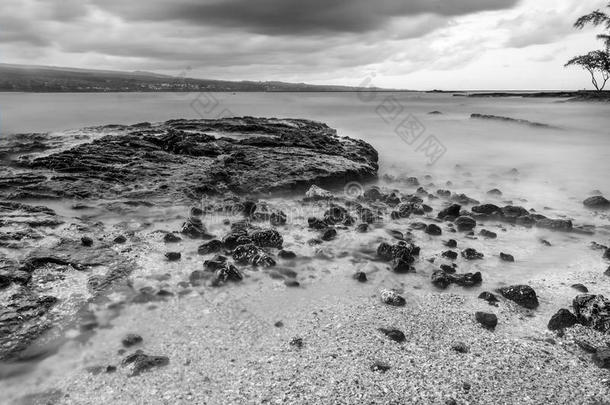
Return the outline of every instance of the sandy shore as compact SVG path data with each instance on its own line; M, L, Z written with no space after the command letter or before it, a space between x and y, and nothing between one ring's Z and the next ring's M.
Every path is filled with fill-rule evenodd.
M344 274L331 274L323 280L307 282L304 288L290 289L279 283L259 282L223 290L194 292L165 302L127 307L121 317L120 326L102 329L83 346L65 346L58 356L43 361L35 373L45 377L43 385L32 387L32 391L48 392L59 404L132 403L161 404L189 403L212 404L245 403L334 403L509 404L602 404L610 398L610 375L591 361L590 356L573 342L578 338L600 347L608 338L585 327L570 328L562 338L544 329L547 319L503 300L496 309L473 296L428 292L419 288L420 280L405 275L403 289L407 304L403 307L392 307L379 302L378 285L387 283L382 274L375 275L369 283L336 283ZM120 367L120 337L136 330L144 339L141 349L147 354L169 356L170 364L130 378L129 367ZM475 322L473 313L481 309L498 314L499 324L495 331L488 331ZM394 342L378 331L380 327L400 329L407 337L404 343ZM119 365L115 373L91 373L86 367ZM451 347L461 341L469 348L469 353L459 353ZM385 372L370 369L376 361L386 364L391 368ZM302 348L289 344L296 337L302 338ZM4 391L10 395L18 394L6 386ZM273 326L279 320L284 326Z

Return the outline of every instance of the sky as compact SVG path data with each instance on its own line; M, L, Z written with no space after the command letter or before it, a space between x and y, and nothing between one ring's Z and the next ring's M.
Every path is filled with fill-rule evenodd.
M567 89L591 88L589 74L575 67L563 68L570 57L602 47L595 35L601 31L592 27L580 31L572 28L576 18L598 8L605 8L609 0L0 0L0 63L59 66L130 71L140 70L172 75L214 79L298 82L357 86L365 83L380 87L408 89L482 90Z

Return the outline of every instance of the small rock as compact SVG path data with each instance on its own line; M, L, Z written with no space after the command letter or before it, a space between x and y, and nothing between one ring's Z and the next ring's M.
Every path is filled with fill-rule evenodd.
M497 234L491 231L485 230L487 229L483 229L478 233L482 236L486 238L493 239L497 238Z
M499 292L506 298L524 307L529 309L533 309L537 308L539 304L536 293L530 286L526 285L513 285L515 286L504 287L499 289Z
M403 306L406 304L406 300L395 291L388 289L382 289L380 293L380 297L382 302L389 305L396 306Z
M576 316L579 322L584 325L590 327L603 333L608 333L610 330L610 301L601 295L581 294L574 298L572 305Z
M475 313L475 317L477 321L478 322L486 328L492 330L497 326L498 320L496 315L492 313L488 313L479 311Z
M500 255L500 259L503 261L510 262L514 262L515 260L513 256L512 255L501 252Z
M457 218L456 217L455 223L459 231L469 231L473 229L476 225L476 221L471 217L467 216L461 216Z
M547 326L549 330L558 330L570 327L578 323L576 316L566 309L561 308L557 313L553 315L549 321Z
M165 252L165 257L166 257L168 261L179 261L181 258L181 253L179 252L167 252L166 254Z
M450 239L444 242L443 241L444 246L451 248L455 248L457 247L457 243L454 239Z
M287 287L294 287L292 288L300 287L300 283L298 281L294 280L285 280L284 283Z
M274 323L274 326L279 328L284 326L284 325L282 321L278 321Z
M126 243L127 240L125 236L121 235L120 235L115 238L114 239L114 243L118 244L122 244Z
M412 259L409 255L407 259L403 257L399 257L392 260L391 268L393 272L402 274L415 272L415 270L411 265Z
M483 259L484 255L471 248L467 248L461 252L462 257L463 257L468 260L476 260Z
M544 239L539 239L539 240L543 245L548 246L552 246L552 244L548 241Z
M182 238L178 237L178 236L172 233L166 233L164 236L164 242L167 243L177 243L182 241Z
M369 225L366 223L361 223L356 227L356 231L360 233L366 233L369 229Z
M326 241L330 241L336 238L337 234L337 231L333 228L327 228L323 233L321 237L322 240Z
M223 246L223 242L217 239L213 239L203 244L198 247L198 254L202 255L206 255L211 253L215 253L221 250Z
M430 224L426 226L425 233L430 235L437 236L442 234L442 231L440 227L435 224Z
M93 244L93 239L89 237L85 236L86 237L82 237L81 240L82 245L86 247L91 247Z
M386 335L390 339L400 343L406 341L406 338L403 332L399 330L395 329L393 329L379 328L379 332L380 331Z
M127 348L135 345L140 343L144 340L143 339L140 335L134 334L127 334L122 340L122 345Z
M449 250L442 253L442 256L451 260L455 260L459 257L458 256L457 252L456 252Z
M583 205L588 208L597 209L605 209L610 208L610 201L605 198L602 196L593 196L588 198L583 201Z
M480 299L482 299L486 301L491 305L493 305L498 302L498 300L496 296L493 293L485 291L481 293L480 293L478 297Z
M305 198L308 200L320 200L333 198L333 194L331 192L321 188L315 185L312 185L305 194Z
M470 350L468 346L463 342L456 342L451 345L452 350L456 351L456 352L465 354L469 352Z
M488 191L487 190L487 195L496 196L500 197L502 194L501 190L495 188Z
M291 260L296 258L296 254L294 252L282 249L278 252L278 256L283 259L287 260Z
M169 364L169 358L165 356L153 356L144 354L141 349L128 356L123 360L122 364L125 365L129 364L133 364L131 376L136 376L145 371L148 371L153 368L165 366Z
M588 288L582 284L572 284L571 287L582 293L586 293L588 292Z
M302 348L304 343L303 338L299 337L294 337L289 343L290 345L299 349L301 349Z
M371 369L372 371L385 373L387 371L391 369L391 366L386 363L378 361L375 361L371 367Z
M440 211L437 216L438 218L442 219L446 217L451 217L455 218L459 217L461 208L461 206L457 204L452 204L452 205Z
M362 283L367 281L367 274L361 271L356 273L353 276L354 279Z

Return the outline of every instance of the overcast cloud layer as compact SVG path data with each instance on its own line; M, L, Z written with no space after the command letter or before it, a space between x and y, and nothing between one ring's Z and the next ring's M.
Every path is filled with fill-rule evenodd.
M0 5L0 63L13 63L123 70L144 70L175 75L185 72L194 77L236 80L271 80L358 85L368 74L375 73L375 84L380 86L419 89L443 88L460 89L555 89L588 87L588 79L582 72L562 68L569 56L597 48L594 30L576 31L571 25L578 16L605 5L605 0L412 0L45 0L1 0Z

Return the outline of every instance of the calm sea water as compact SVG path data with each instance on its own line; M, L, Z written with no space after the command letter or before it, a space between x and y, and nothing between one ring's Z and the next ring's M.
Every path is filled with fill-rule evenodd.
M375 146L381 157L381 172L403 172L416 176L428 173L452 178L456 164L463 166L472 176L472 181L483 187L491 173L516 168L523 174L522 181L516 187L522 196L541 204L555 204L562 196L552 193L561 187L569 197L580 197L595 188L610 195L610 182L606 181L610 168L610 105L599 103L565 102L559 99L489 98L455 97L449 94L403 93L356 94L352 93L165 93L64 94L0 93L0 134L57 131L111 123L128 124L145 121L161 121L177 118L213 118L224 115L306 118L324 122L338 130L339 134L364 139ZM470 113L491 114L529 120L551 125L552 129L510 123L470 119ZM436 138L445 152L433 165L421 147L431 134ZM424 130L423 134L413 142L413 133L406 132L407 142L397 135L404 120L413 120L414 116ZM430 115L432 110L443 114Z

